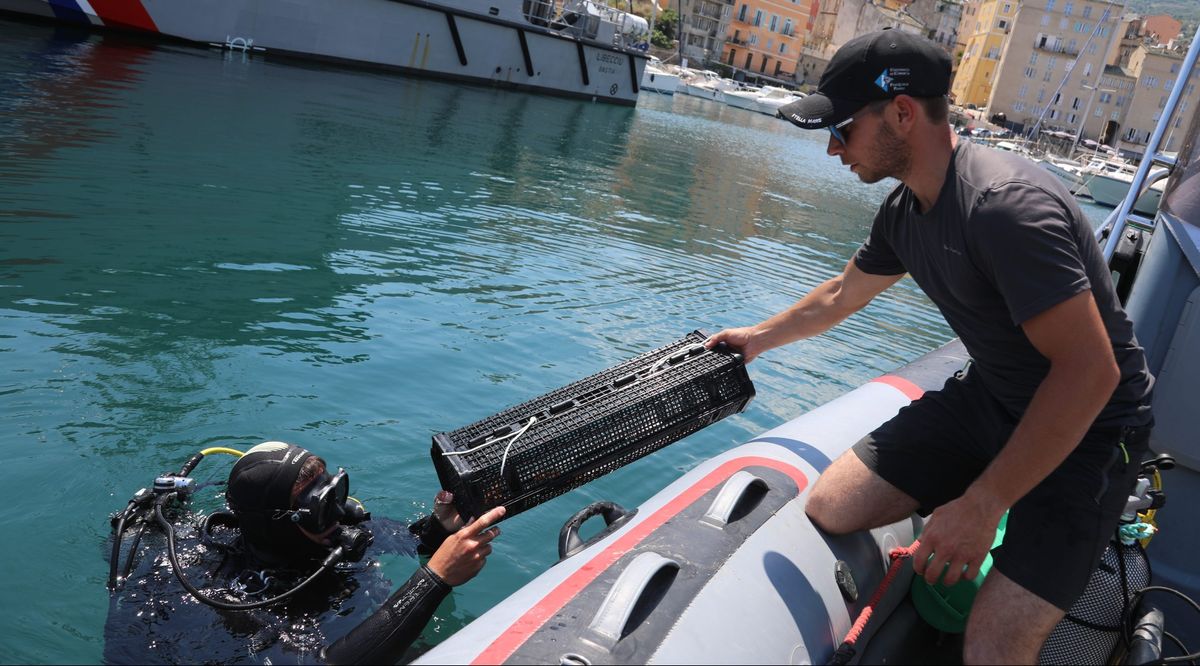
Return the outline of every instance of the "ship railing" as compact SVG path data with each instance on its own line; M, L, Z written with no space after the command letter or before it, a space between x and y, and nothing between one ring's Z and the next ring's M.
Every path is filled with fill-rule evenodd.
M523 0L523 14L531 24L560 31L578 38L593 40L607 39L610 34L612 45L619 48L648 51L650 36L648 22L633 13L632 0L624 0L625 9L611 6L602 0Z
M1181 73L1176 80L1156 126L1147 142L1146 150L1123 201L1097 230L1097 238L1104 243L1103 255L1106 261L1111 261L1127 224L1132 221L1142 226L1153 228L1154 221L1132 214L1135 201L1154 183L1168 176L1175 162L1175 157L1159 152L1159 147L1177 108L1190 77L1187 73L1192 71L1200 54L1200 30L1194 37L1180 69Z

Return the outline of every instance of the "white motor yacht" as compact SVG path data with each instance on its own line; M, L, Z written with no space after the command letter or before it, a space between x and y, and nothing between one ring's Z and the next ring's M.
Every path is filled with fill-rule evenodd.
M1084 170L1085 182L1095 202L1102 205L1115 208L1122 203L1134 178L1137 168L1129 164L1110 161L1094 162ZM1157 210L1166 184L1163 180L1154 183L1139 196L1134 205L1134 210L1141 214L1153 216Z
M728 105L750 111L757 111L756 102L762 93L761 88L750 86L732 90L726 90L724 93L724 102Z
M724 91L729 90L736 90L737 86L733 81L723 79L715 72L707 70L693 71L690 77L681 80L678 91L689 95L720 102L724 102Z
M1084 166L1061 158L1049 157L1039 162L1041 166L1058 177L1075 196L1092 196L1085 183Z
M777 116L781 107L787 104L805 97L804 94L782 88L770 86L762 86L760 95L755 102L755 108L758 112L773 116Z
M647 64L642 77L640 87L645 90L666 94L674 94L678 89L680 82L680 76L676 67L662 63L658 58L652 56Z

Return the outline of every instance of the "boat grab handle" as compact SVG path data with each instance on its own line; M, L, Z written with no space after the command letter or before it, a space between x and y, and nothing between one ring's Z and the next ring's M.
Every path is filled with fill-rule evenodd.
M662 580L658 574L669 569L677 570L681 567L678 562L653 552L643 552L635 557L620 575L607 595L589 626L592 640L610 650L621 640L634 609L650 589L657 587L651 584L657 579Z
M574 514L566 521L560 530L558 548L560 561L572 556L591 544L601 539L625 524L637 513L637 509L627 510L615 503L607 501L598 501L590 504ZM596 515L602 516L606 525L604 530L585 541L579 535L579 531L583 523Z
M721 528L725 527L730 521L734 511L744 498L748 496L752 489L757 489L765 492L769 487L763 479L745 470L739 470L725 482L705 514L700 521Z

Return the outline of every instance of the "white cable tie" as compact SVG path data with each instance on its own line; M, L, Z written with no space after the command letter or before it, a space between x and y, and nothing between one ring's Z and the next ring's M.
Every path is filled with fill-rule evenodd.
M690 345L676 352L668 354L656 361L647 372L647 376L655 374L665 365L669 363L671 357L681 352L689 354L694 350L698 348L703 349L705 344L709 338L706 338L704 341Z
M516 433L512 433L491 439L469 449L461 451L444 451L441 455L448 456L458 456L465 455L489 446L496 443L512 438L514 439L521 434L531 423L525 426L522 430ZM531 422L537 418L531 417Z
M507 457L510 449L517 439L522 435L537 421L536 416L531 416L527 424L511 438L503 452L499 474L503 479Z

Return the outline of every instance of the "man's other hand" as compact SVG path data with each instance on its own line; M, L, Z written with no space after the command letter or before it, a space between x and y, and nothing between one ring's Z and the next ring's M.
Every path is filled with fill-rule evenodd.
M992 545L1003 509L998 512L978 501L971 495L967 494L936 509L930 516L920 537L920 544L914 556L913 565L914 571L932 585L939 582L948 587L958 582L961 578L974 579Z
M500 535L500 528L491 526L504 516L506 509L502 506L494 508L448 537L432 556L427 566L444 581L451 586L457 586L470 580L483 568L487 557L492 551L491 541Z

